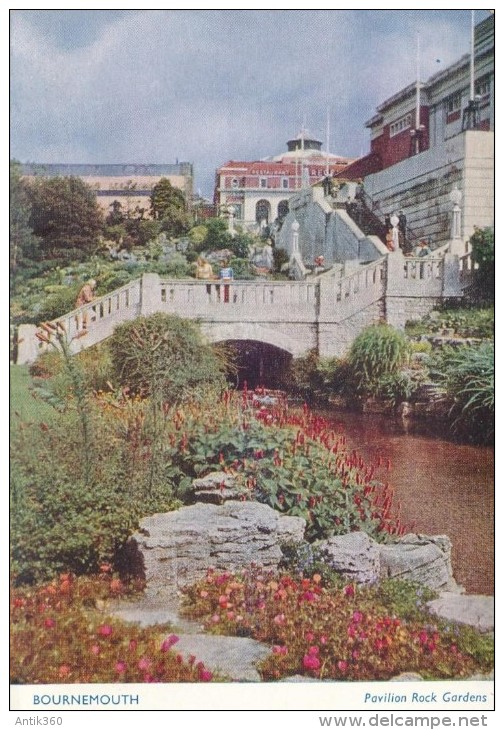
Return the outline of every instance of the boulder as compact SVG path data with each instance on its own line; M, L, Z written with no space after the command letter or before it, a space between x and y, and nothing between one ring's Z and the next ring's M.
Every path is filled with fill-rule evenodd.
M302 518L283 516L266 505L254 502L229 501L222 505L199 503L173 512L154 515L141 520L140 531L132 536L130 548L139 555L150 595L173 593L176 588L192 584L205 577L209 567L224 571L236 571L256 563L268 569L276 569L282 557L281 543L300 543L304 538L305 522Z
M210 473L203 477L193 480L189 493L192 494L194 501L216 504L222 504L226 501L239 499L246 492L243 488L237 485L236 480L233 476L222 471L218 471Z
M381 578L394 578L413 581L434 589L445 588L453 590L456 586L453 576L451 562L451 540L446 536L430 536L409 534L392 544L380 546Z
M442 592L439 597L428 604L429 610L437 616L448 620L474 627L483 633L494 631L494 600L493 596L476 595L470 595L448 592Z
M326 540L316 543L322 559L337 572L349 580L361 583L368 583L376 581L380 575L380 546L364 532L352 532L345 535L334 536Z

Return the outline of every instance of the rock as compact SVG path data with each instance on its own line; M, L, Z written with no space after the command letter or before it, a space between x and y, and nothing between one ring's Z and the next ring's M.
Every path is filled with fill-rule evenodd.
M316 545L320 552L322 559L337 572L349 580L364 583L375 582L380 576L380 546L365 533L361 532L353 532L340 536L334 536L324 541L319 541Z
M393 682L399 682L410 681L415 682L420 681L424 681L422 676L415 672L407 672L405 671L393 677L388 681Z
M226 501L231 500L236 500L245 494L245 490L236 484L236 479L231 475L221 471L212 472L201 478L193 480L192 485L189 491L192 495L195 501L216 504L222 504Z
M179 640L173 650L187 658L191 655L195 656L197 662L202 661L207 669L209 669L235 681L262 681L256 665L271 653L271 647L249 638L195 634L179 635Z
M429 610L437 616L452 621L472 626L483 633L494 631L494 600L493 596L459 594L451 592L442 592L438 598L428 603Z
M190 585L205 577L208 568L213 567L219 570L236 571L256 563L268 569L276 569L282 557L281 544L302 542L306 523L302 518L283 516L266 505L254 502L229 501L222 505L200 503L168 513L154 515L141 520L140 531L131 538L131 547L140 555L147 584L147 592L151 594L166 594L167 590L174 591L174 587Z
M431 536L408 534L395 543L380 546L381 578L396 578L416 582L435 589L440 588L454 589L456 585L454 581L451 563L451 542L447 536Z

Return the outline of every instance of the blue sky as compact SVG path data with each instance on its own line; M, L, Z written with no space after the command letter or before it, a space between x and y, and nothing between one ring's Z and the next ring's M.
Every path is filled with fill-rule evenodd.
M330 116L330 152L357 157L369 149L369 136L364 124L379 103L415 79L417 33L421 44L421 77L425 79L470 50L470 10L19 10L10 11L11 72L10 109L11 156L23 162L144 163L194 162L197 188L211 197L216 167L230 159L256 159L281 152L305 119L307 127L325 143L327 108ZM477 21L487 17L487 10L476 10Z

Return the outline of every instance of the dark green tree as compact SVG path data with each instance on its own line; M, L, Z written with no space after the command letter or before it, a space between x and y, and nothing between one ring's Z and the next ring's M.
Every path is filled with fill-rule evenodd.
M207 220L205 224L207 231L207 235L204 241L204 246L205 250L216 250L229 247L232 238L228 230L227 222L222 218L213 218Z
M166 217L167 213L173 208L184 211L186 208L186 203L184 195L182 191L174 187L167 178L161 178L157 184L153 187L150 199L151 203L151 214L154 219L161 220Z
M10 167L10 268L13 272L23 261L32 259L36 257L39 240L33 233L30 223L31 206L26 189L26 183L22 180L20 163L11 160Z
M472 257L473 261L478 267L476 274L476 291L474 292L478 299L493 300L495 293L495 260L494 231L488 227L484 229L476 228L470 239L472 250Z
M27 187L31 206L30 222L34 232L41 239L40 256L45 259L60 258L68 260L75 259L83 259L96 251L99 247L99 237L103 228L103 215L97 203L94 191L78 177L64 177L42 178L33 180Z

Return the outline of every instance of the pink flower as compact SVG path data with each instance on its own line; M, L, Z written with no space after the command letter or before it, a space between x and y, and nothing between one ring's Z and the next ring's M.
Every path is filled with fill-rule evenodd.
M305 638L307 642L313 642L315 637L314 638L314 634L312 632L308 632L305 634Z
M419 640L421 644L423 644L427 643L428 639L428 635L426 631L424 630L419 633Z
M348 584L344 589L344 595L348 597L353 597L355 594L355 589L353 585L354 584Z
M339 670L343 672L346 672L348 665L346 661L340 660L337 664Z
M100 646L95 644L91 648L91 652L95 655L99 655L100 651L101 651Z
M356 649L352 651L352 657L355 661L356 660L359 658L360 654L358 650Z
M233 620L235 615L233 611L228 611L227 613L227 617L229 620Z
M202 598L206 598L208 595L208 591L202 590L200 593L200 597Z
M319 669L321 665L319 660L317 656L309 654L305 654L303 658L303 667L306 669L315 670Z
M326 635L321 635L320 638L320 642L323 646L324 645L327 643L327 639Z
M274 617L273 622L277 625L281 625L285 623L285 614L281 613L283 614L279 614Z
M288 651L288 650L287 646L274 645L272 649L272 650L274 654L283 655L287 655Z
M307 601L310 602L315 600L316 598L315 594L311 591L305 591L302 595L302 599Z
M219 622L220 619L219 615L215 614L214 614L211 619L213 623L215 623Z
M354 623L358 623L362 620L363 616L362 612L356 611L353 614L352 619Z
M108 624L104 624L99 627L97 632L99 636L108 637L113 633L113 628L109 625Z
M129 643L129 650L131 651L135 651L137 647L137 640L133 639L131 639Z
M55 620L52 618L46 618L44 622L44 626L47 628L53 628L56 624Z
M151 665L151 660L144 656L139 660L138 664L138 668L143 671L144 671L148 670Z
M264 610L266 606L266 605L265 601L261 600L257 602L257 608L260 610Z
M115 666L116 672L120 674L125 672L127 667L126 663L123 661L118 661Z
M179 637L173 634L166 638L165 638L161 645L161 651L165 652L170 650L171 647L179 641Z
M319 651L319 650L318 646L310 646L308 652L309 655L314 656L318 655Z
M198 674L199 680L204 682L208 682L212 680L213 676L212 672L205 668L201 667Z

